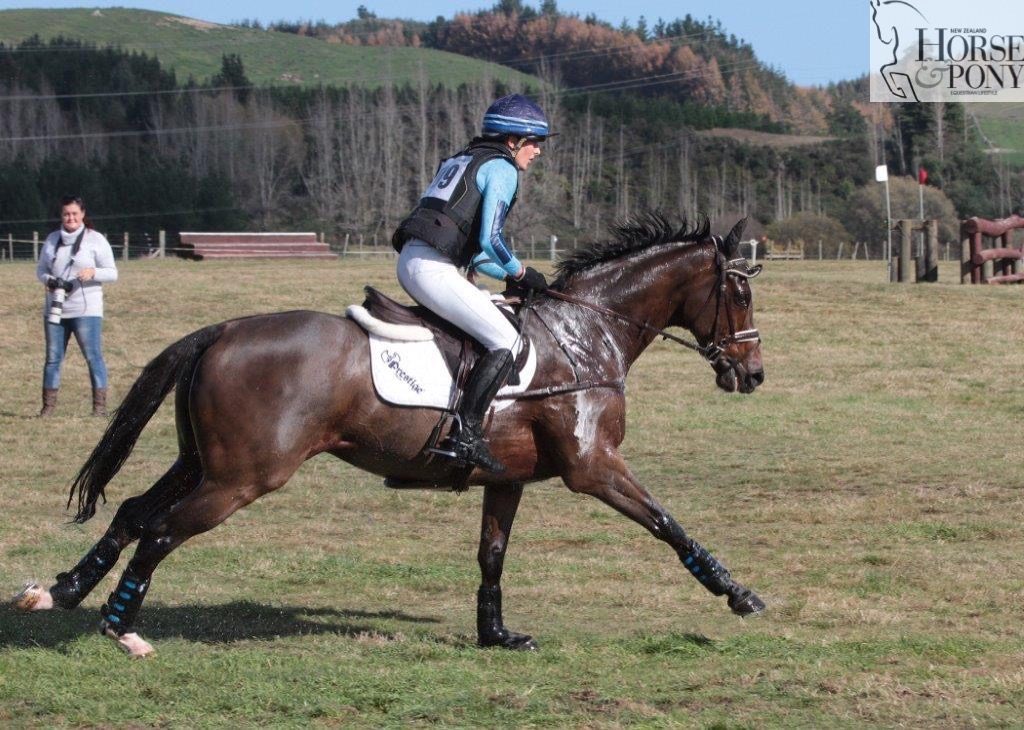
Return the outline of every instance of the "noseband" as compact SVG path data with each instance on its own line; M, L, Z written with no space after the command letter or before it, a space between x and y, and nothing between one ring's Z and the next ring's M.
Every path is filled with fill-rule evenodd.
M715 321L711 333L718 333L721 312L724 306L729 332L721 338L713 338L706 346L677 336L664 330L632 318L610 309L551 289L546 289L544 293L553 298L580 306L610 317L615 318L674 342L697 352L713 365L725 358L725 350L732 344L760 341L759 331L755 329L737 331L730 309L724 303L729 277L748 279L756 277L762 270L762 265L750 267L744 257L727 260L721 252L722 238L715 236L711 238L716 243L716 266L718 274L718 284L715 290L716 296Z

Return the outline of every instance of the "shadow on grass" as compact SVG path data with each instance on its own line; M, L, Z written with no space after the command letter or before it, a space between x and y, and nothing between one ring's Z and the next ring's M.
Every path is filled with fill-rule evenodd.
M407 624L437 624L439 620L431 617L410 615L400 611L369 612L357 610L266 605L250 601L236 601L218 605L177 605L147 604L141 612L137 626L141 635L148 640L179 638L200 643L227 644L239 641L306 635L324 635L357 636L369 633L387 639L397 638L395 634L381 628L380 621L395 621ZM18 612L8 606L0 610L0 648L59 648L87 633L98 631L99 617L97 609L56 610L27 613Z

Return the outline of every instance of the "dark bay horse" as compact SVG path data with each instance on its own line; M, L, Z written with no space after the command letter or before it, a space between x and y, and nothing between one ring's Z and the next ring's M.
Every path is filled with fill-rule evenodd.
M391 406L378 398L371 380L367 334L351 320L323 313L296 311L237 319L206 327L172 344L146 366L73 483L70 501L78 495L77 523L91 518L106 486L127 459L144 427L174 387L179 457L148 491L122 502L105 534L75 567L57 577L50 589L31 583L14 600L20 610L76 607L116 563L123 548L138 540L136 551L102 610L102 630L133 656L153 651L133 627L157 564L187 539L215 527L240 508L283 486L302 463L322 451L392 480L455 486L460 469L423 451L438 418L437 410ZM465 483L485 486L478 558L482 579L476 600L479 645L535 649L532 637L507 630L502 619L500 581L508 539L525 483L559 476L571 491L592 495L630 518L673 548L688 571L741 617L761 612L765 605L686 532L633 476L618 448L624 438L626 404L623 383L631 365L657 336L668 336L701 352L711 363L719 388L750 394L764 379L748 279L757 274L737 252L742 220L725 239L710 236L708 222L677 228L661 215L651 214L616 229L615 239L578 250L558 264L558 278L549 291L519 312L526 332L537 351L537 374L529 389L510 406L495 412L487 433L495 455L509 467L501 475L474 471ZM697 342L689 342L663 332L666 327L686 327Z

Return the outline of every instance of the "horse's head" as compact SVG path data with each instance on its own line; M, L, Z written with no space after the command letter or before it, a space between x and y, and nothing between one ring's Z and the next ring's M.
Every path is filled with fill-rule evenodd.
M761 266L751 268L739 252L739 240L746 221L739 222L725 239L710 236L706 217L690 229L685 218L678 229L669 218L655 211L631 219L614 227L615 239L574 250L557 264L559 276L547 295L600 314L607 320L622 322L618 353L631 363L658 334L703 353L715 370L717 385L727 391L749 393L764 381L758 333L753 324L753 308L749 280L761 272ZM689 342L665 332L664 327L682 327L690 330L698 343ZM573 331L570 336L580 339L581 347L591 347L592 340ZM577 327L587 320L572 319ZM607 339L607 327L599 335Z
M685 324L704 348L704 354L715 370L717 386L729 392L751 393L764 381L759 334L753 323L753 300L749 281L761 272L761 265L751 267L739 251L739 242L746 220L737 223L725 238L714 236L707 243L714 258L714 265L696 286L687 306L688 314Z

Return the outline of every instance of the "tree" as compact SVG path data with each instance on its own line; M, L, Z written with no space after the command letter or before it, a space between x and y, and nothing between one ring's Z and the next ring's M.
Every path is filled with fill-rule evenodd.
M769 225L765 232L768 238L778 243L788 244L800 241L810 244L818 242L830 243L851 242L850 234L839 221L829 217L806 212L801 212L792 217L777 221Z
M846 228L855 239L873 244L886 239L887 216L884 185L872 182L857 189L844 206L845 213L842 219ZM956 241L959 235L959 220L953 203L940 189L930 186L924 186L924 198L925 218L940 220L939 236L942 241ZM890 177L889 186L893 221L906 218L917 219L919 215L919 186L915 177Z
M211 78L211 86L215 88L226 87L234 90L235 98L242 104L247 103L252 84L246 75L241 57L236 54L223 54L221 71Z

